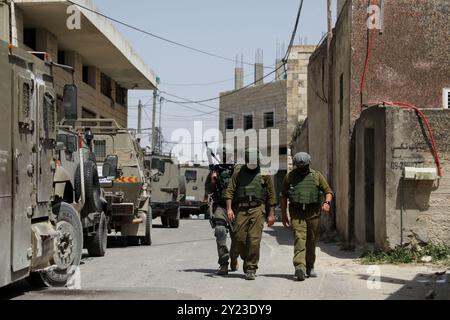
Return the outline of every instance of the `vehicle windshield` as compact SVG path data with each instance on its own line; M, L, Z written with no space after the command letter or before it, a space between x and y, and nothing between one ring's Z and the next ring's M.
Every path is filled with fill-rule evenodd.
M197 179L197 171L191 170L187 170L185 173L186 180L189 181L196 181Z

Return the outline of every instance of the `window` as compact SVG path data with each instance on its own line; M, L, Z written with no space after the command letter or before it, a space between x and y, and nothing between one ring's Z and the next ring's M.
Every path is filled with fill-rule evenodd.
M106 141L104 140L94 140L94 153L97 161L102 162L106 157Z
M280 147L279 152L280 155L287 155L288 151L288 148L286 147Z
M59 50L58 53L58 64L60 64L65 65L66 63L65 55L65 51L63 51Z
M229 129L228 130L234 129L234 119L232 118L227 118L225 121L225 129Z
M343 122L344 104L344 77L342 73L340 76L339 93L340 97L339 95L340 116L340 124L342 127Z
M450 88L447 88L443 89L443 105L444 109L450 109Z
M92 88L96 88L96 71L95 67L87 66L83 66L82 69L82 81L87 84L91 86Z
M197 171L191 170L187 170L185 173L186 180L189 181L196 181L197 179Z
M245 115L244 118L244 130L248 130L253 129L253 115Z
M161 160L162 159L153 158L152 161L151 165L151 169L159 170L158 171L159 173L164 174L165 172L165 161Z
M36 45L36 29L24 29L23 37L24 37L23 41L26 46L35 51L36 51L37 46Z
M46 139L54 139L54 133L56 129L56 121L55 117L56 113L55 103L55 99L50 93L46 92L44 95L44 105L43 124L45 136Z
M116 85L116 102L121 105L125 107L126 107L127 93L127 89L124 88L119 85Z
M269 113L264 113L264 128L273 128L274 126L274 112L267 112Z
M112 90L111 82L111 78L106 75L103 73L101 73L101 90L102 94L110 98L112 98L111 94Z

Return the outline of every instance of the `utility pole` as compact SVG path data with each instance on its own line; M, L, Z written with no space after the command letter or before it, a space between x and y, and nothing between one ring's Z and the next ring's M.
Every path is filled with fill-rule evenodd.
M140 138L142 134L142 104L141 100L139 100L138 107L138 119L137 128L137 132Z
M153 92L153 102L152 121L152 146L151 144L152 153L155 154L155 150L157 143L157 139L156 120L156 116L157 98L158 94L156 88Z
M328 57L329 61L331 61L330 57L331 49L331 42L333 34L332 33L332 0L327 0L327 14L328 26L327 45L327 49Z
M159 148L159 152L162 153L162 131L161 122L163 101L165 99L162 97L160 97L160 102L159 119L159 132L158 136L159 140L158 142Z

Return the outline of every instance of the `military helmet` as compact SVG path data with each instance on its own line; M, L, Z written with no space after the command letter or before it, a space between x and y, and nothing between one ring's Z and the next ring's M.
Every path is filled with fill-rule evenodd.
M300 152L295 155L293 159L293 163L296 167L303 168L308 166L311 165L311 157L308 153L304 152Z

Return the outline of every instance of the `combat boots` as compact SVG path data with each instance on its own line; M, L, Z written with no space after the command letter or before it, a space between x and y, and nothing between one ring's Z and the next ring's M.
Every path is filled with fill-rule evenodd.
M295 274L295 279L298 281L304 281L305 279L305 272L301 269L296 269Z
M217 275L224 276L224 275L228 275L228 265L229 264L220 266L219 270L217 271Z

